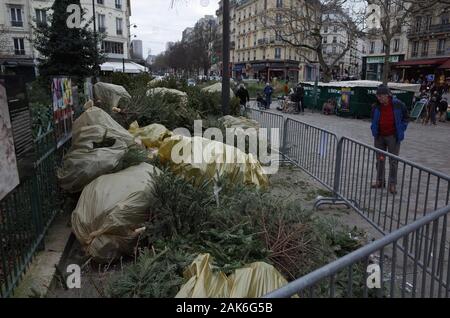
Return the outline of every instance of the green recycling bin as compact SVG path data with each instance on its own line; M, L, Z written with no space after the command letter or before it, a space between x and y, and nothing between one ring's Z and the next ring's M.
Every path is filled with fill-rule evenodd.
M314 98L314 83L310 82L303 83L305 90L305 107L311 109L322 110L325 103L333 103L336 108L336 114L345 117L366 118L371 116L372 105L377 101L376 96L376 91L381 82L371 81L348 81L345 82L318 83L318 97L316 105ZM389 83L392 94L405 103L409 110L412 107L414 95L420 91L420 84L411 84Z

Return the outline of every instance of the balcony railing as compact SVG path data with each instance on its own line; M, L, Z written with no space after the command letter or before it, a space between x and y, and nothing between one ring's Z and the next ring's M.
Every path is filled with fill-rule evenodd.
M98 29L99 33L105 33L106 31L106 27L99 27Z
M445 50L437 50L436 53L436 55L440 56L445 55Z
M23 27L23 21L11 21L11 26L14 27Z
M14 50L15 54L16 55L25 55L25 50L23 49L16 49Z
M121 30L117 30L116 34L118 35L122 35L123 33L123 31Z
M419 28L415 27L409 30L408 35L411 36L420 36L439 33L445 33L449 32L450 34L450 23L448 24L444 24L432 25L428 27L423 27Z

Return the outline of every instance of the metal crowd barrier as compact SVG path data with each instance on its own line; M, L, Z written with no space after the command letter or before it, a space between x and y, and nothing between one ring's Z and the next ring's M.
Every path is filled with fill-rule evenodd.
M442 296L441 288L447 298L450 275L447 214L450 209L450 177L446 175L352 139L345 137L338 139L336 135L323 129L290 118L279 120L280 115L253 109L249 112L250 117L260 122L262 127L271 128L275 125L283 131L281 152L283 156L318 181L334 194L329 198L319 198L315 204L316 208L324 204L333 204L344 203L351 207L383 235L387 235L375 245L369 245L300 279L296 284L282 290L313 290L307 295L324 295L335 296L336 279L345 280L348 285L342 296L405 296L410 289L413 297L420 291L420 296ZM355 293L352 280L358 275L365 278L367 265L371 262L384 266L389 261L392 268L383 271L383 279L388 281L391 286L389 290L379 289L374 293L367 293L367 287L363 288L360 294ZM384 162L386 185L381 188L372 188L372 183L377 180L377 167L378 162ZM396 193L389 193L390 161L397 163ZM396 270L401 270L402 288L398 289ZM406 271L410 266L413 261L413 273L409 283ZM268 296L290 296L294 295L276 292ZM348 270L346 278L341 272L345 263ZM403 263L399 263L395 260L402 253ZM331 278L327 285L322 282L325 277ZM428 223L424 223L429 217L437 216ZM386 238L397 238L388 242ZM265 121L259 121L263 116ZM320 280L322 284L316 285Z

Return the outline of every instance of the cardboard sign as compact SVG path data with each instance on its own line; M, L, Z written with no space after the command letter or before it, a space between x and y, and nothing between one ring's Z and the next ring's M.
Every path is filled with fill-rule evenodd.
M3 81L0 79L0 201L12 190L19 184L19 177L17 167L13 136L11 123L9 114L8 105L5 86Z

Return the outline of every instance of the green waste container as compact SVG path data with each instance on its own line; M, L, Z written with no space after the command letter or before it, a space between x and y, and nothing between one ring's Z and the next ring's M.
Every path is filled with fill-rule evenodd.
M318 101L316 106L314 99L314 83L310 82L303 83L305 90L305 107L311 109L322 110L324 104L331 101L335 103L337 111L337 115L347 117L366 118L371 116L371 110L372 106L376 101L376 93L377 87L382 83L373 81L350 81L346 82L318 83ZM420 85L412 84L408 84L388 83L392 93L399 99L405 103L408 109L412 109L414 94L419 92Z

